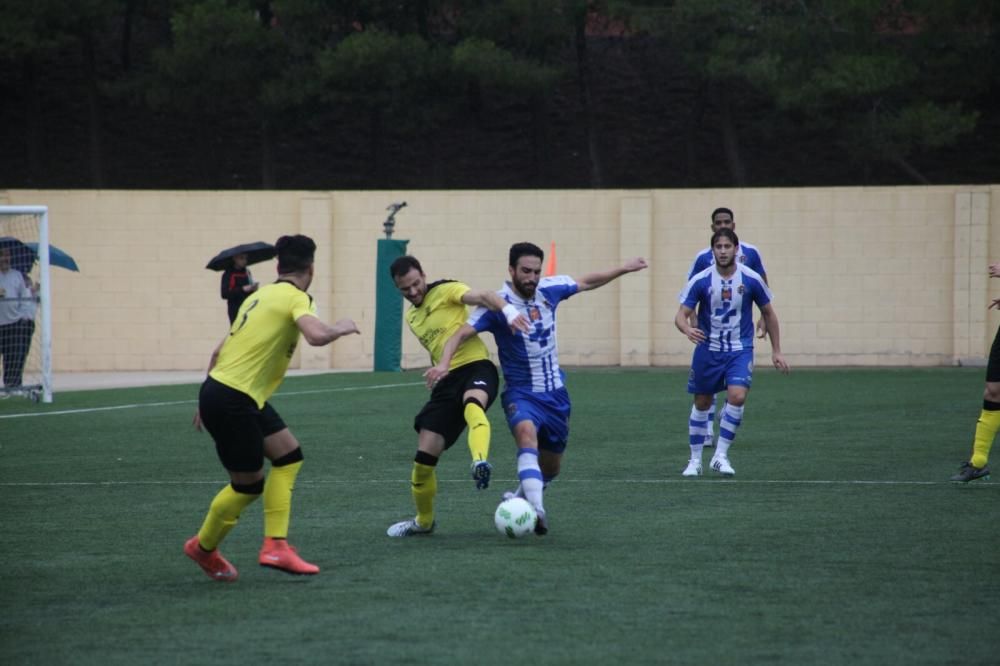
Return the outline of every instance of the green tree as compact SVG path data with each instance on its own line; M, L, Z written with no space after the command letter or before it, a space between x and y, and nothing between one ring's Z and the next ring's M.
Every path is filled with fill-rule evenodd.
M276 135L283 119L309 97L315 84L315 57L308 50L317 40L299 39L299 34L282 28L274 7L281 4L246 0L188 0L177 4L171 19L172 44L153 53L154 73L145 86L146 98L154 108L167 108L187 115L193 122L196 140L203 146L213 145L212 138L223 125L234 126L236 118L249 117L259 138L261 185L265 188L276 187L275 156Z
M351 34L336 45L321 52L318 59L320 76L323 88L322 96L327 102L361 110L368 117L369 179L376 186L389 186L384 180L385 160L385 139L390 119L394 126L414 133L429 126L436 115L436 93L441 92L442 82L447 79L447 63L444 53L416 34L399 35L374 28Z
M994 13L988 0L915 0L911 2L878 0L818 0L811 2L768 0L680 0L662 3L621 3L619 7L633 17L635 24L669 37L680 45L690 66L715 90L714 100L719 104L726 157L735 185L748 184L734 124L740 86L745 84L766 95L785 119L834 135L843 154L866 171L879 162L894 164L915 181L927 181L908 159L919 151L953 144L958 137L973 130L979 114L965 100L988 84L991 68L983 66L995 38ZM962 81L961 87L946 82Z
M104 85L97 54L97 47L102 35L109 33L114 19L125 10L120 0L37 0L33 2L5 3L0 24L0 61L8 61L18 69L27 130L24 134L26 165L31 179L41 178L43 171L43 129L41 125L40 87L44 84L47 62L64 57L82 66L81 90L86 102L90 183L93 187L102 188L105 183L105 164L103 144L104 106Z
M565 64L566 53L576 51L576 71L580 88L590 168L590 186L599 187L603 185L603 171L592 101L593 82L590 72L585 29L589 9L599 3L582 0L494 0L486 2L463 2L456 23L457 32L464 40L455 50L456 68L465 81L475 107L482 107L482 91L490 89L522 98L526 101L531 114L533 180L540 185L545 183L549 174L548 159L552 151L549 135L548 120L557 85L570 73Z

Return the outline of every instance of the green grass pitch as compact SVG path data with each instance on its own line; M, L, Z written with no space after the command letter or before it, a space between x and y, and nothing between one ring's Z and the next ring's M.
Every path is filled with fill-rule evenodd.
M0 664L334 663L339 664L1000 664L1000 478L959 486L946 480L968 456L982 393L983 369L888 369L798 370L786 378L764 367L757 372L741 430L731 452L736 478L680 478L687 455L686 369L570 369L567 380L573 400L572 432L562 475L546 492L551 534L510 541L495 532L491 519L501 491L514 485L514 448L496 404L492 409L494 479L488 491L474 490L464 438L441 459L436 532L430 537L393 540L384 535L388 524L413 515L407 482L416 441L411 420L426 396L419 372L336 374L288 379L272 401L303 445L306 461L296 488L290 539L323 573L311 578L291 577L255 564L262 531L260 502L251 507L221 549L242 573L233 585L213 583L182 554L183 541L197 530L213 494L226 482L209 437L191 429L196 385L59 394L51 406L12 399L0 402L0 491L4 565L0 585Z

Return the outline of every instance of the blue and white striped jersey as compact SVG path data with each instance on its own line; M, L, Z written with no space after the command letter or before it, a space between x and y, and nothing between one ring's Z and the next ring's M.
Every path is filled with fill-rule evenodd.
M736 255L736 262L750 268L762 276L767 276L760 253L756 246L740 241ZM715 265L714 256L711 248L707 248L700 252L696 257L689 272L688 279L710 266Z
M755 301L760 308L772 301L771 292L759 274L742 264L736 264L736 271L728 278L723 278L713 265L699 272L690 279L680 295L680 303L698 311L698 326L706 335L710 351L739 351L753 348L754 324L752 317L752 306Z
M468 323L479 332L491 332L495 339L506 386L520 388L537 393L553 391L564 386L563 373L559 366L556 336L556 309L559 303L577 293L579 288L571 276L561 275L541 278L532 299L524 300L516 293L510 283L506 283L498 293L508 303L513 305L528 318L534 330L529 334L511 330L503 314L478 306L470 315Z

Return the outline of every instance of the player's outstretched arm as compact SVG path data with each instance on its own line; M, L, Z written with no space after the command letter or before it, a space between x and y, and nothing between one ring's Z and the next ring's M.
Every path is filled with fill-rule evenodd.
M313 346L323 346L332 342L345 335L354 334L360 334L357 324L349 318L339 320L331 326L312 315L303 315L296 320L296 324L308 343Z
M602 286L612 281L625 274L638 271L645 269L648 265L645 259L641 257L637 257L629 260L622 266L604 271L590 273L575 279L577 283L579 291L588 291Z
M450 337L443 347L441 356L437 364L424 372L427 387L431 388L448 374L451 360L460 345L467 339L475 335L477 330L468 324L464 324Z
M1000 262L992 264L989 265L989 277L991 278L1000 277Z
M532 328L529 320L512 305L508 303L495 292L484 290L470 290L462 295L462 302L467 305L484 307L495 312L502 312L511 328L527 333L531 332Z
M700 344L706 340L705 332L696 326L692 325L692 319L693 309L683 304L681 304L675 317L675 325L678 330L694 344Z
M781 352L780 343L780 330L777 316L772 305L769 303L761 309L761 313L764 320L767 332L770 337L772 349L772 361L776 369L785 374L790 373L790 367L785 360Z

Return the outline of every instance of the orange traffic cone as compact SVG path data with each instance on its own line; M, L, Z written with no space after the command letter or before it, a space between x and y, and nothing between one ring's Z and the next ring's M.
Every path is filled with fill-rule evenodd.
M556 274L556 249L555 242L551 241L550 250L548 262L547 267L545 272L545 276L552 276Z

